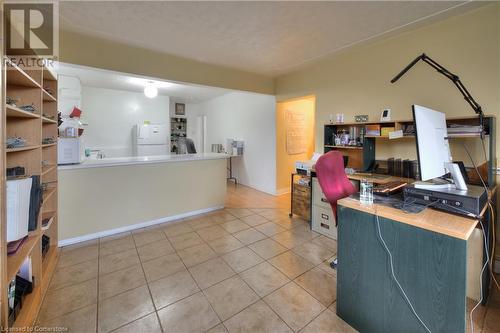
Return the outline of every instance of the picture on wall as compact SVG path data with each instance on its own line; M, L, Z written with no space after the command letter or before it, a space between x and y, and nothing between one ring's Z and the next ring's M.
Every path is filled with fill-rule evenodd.
M184 116L185 114L185 104L183 103L175 103L175 115L179 115Z
M289 155L301 154L307 152L307 143L305 127L305 122L306 116L303 110L287 110L285 115L286 127L286 150Z

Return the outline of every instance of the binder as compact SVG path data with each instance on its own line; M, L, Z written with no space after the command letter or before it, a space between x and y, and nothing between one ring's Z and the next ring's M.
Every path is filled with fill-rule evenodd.
M32 231L36 230L38 222L38 218L41 207L42 201L42 195L43 195L41 186L40 181L40 176L35 175L31 177L32 179L32 183L30 195L29 221L28 227L28 231Z
M25 178L21 179L7 180L7 189L6 194L7 200L7 242L15 241L27 236L28 233L31 191L32 183L32 178Z

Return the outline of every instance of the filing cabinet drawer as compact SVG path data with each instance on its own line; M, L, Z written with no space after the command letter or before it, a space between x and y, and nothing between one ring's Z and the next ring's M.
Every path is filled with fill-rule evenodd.
M313 197L312 199L313 205L316 205L325 208L329 208L331 207L322 191L317 178L315 176L312 180L312 185L313 189L312 192Z
M337 229L335 225L335 218L331 207L325 208L317 206L313 206L312 230L333 239L337 240Z

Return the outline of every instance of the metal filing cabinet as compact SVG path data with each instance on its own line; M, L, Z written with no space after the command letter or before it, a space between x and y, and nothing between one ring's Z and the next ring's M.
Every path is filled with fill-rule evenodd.
M317 178L313 176L312 181L312 219L311 226L312 230L333 239L337 240L337 229L335 225L335 217L333 213L332 209L330 205L326 199L321 189Z

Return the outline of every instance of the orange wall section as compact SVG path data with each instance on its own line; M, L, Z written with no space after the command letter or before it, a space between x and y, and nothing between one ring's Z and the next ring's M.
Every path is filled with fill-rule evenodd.
M290 190L290 174L295 171L295 161L305 161L311 159L315 145L315 120L316 96L307 96L277 103L276 112L276 165L277 169L276 186L278 194L285 193ZM306 116L305 119L306 138L308 145L306 153L300 154L289 155L286 150L286 123L285 118L287 110L298 111L300 110L305 111Z

